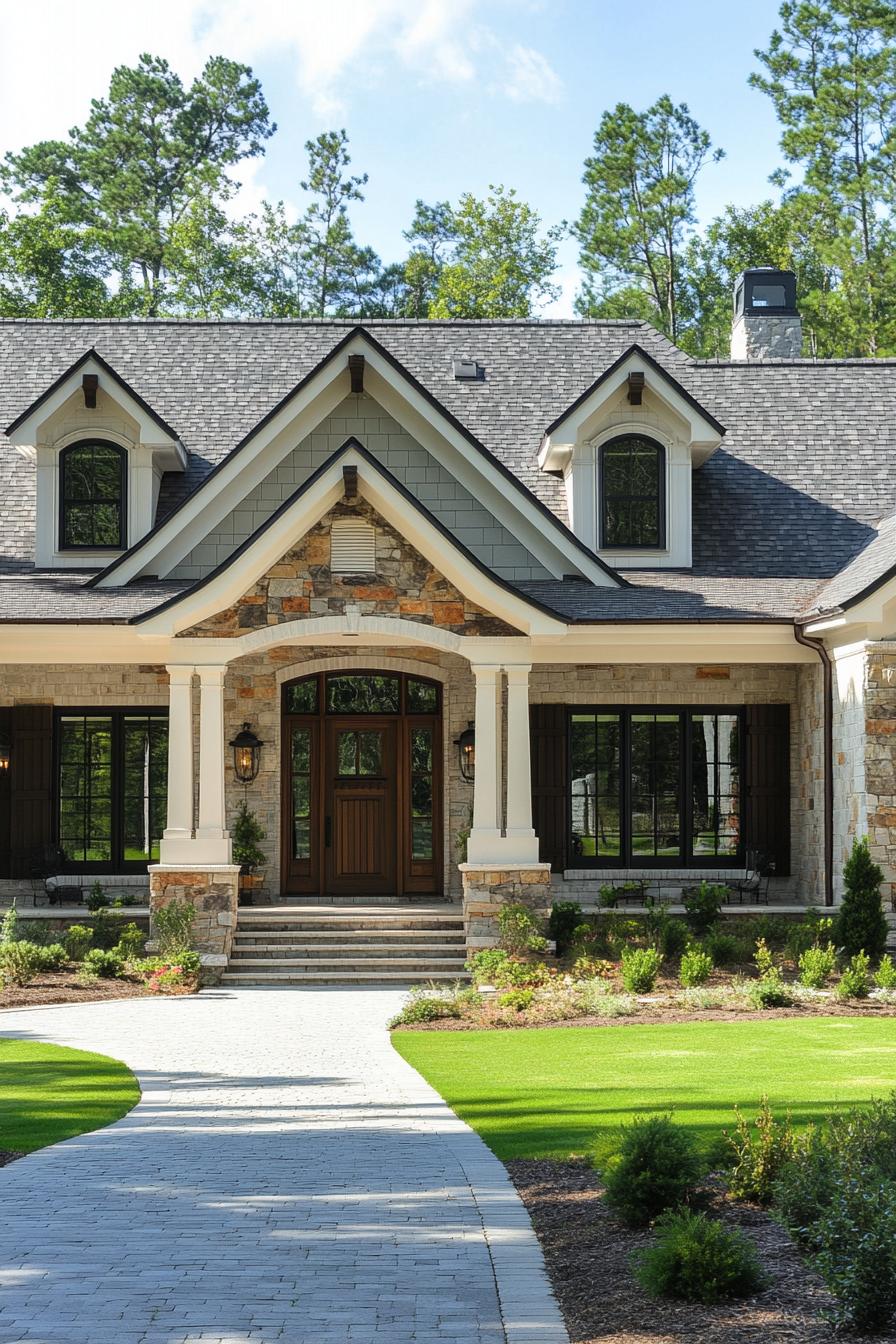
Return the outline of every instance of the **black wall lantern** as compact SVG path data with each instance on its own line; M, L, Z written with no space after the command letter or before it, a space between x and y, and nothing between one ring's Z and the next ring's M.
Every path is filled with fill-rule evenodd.
M475 775L475 730L472 720L468 726L455 741L458 751L460 772L464 780L473 782Z
M234 769L237 780L246 785L253 782L257 776L259 770L261 749L263 742L251 731L249 722L244 722L242 729L230 743L234 756Z
M5 775L9 770L11 758L11 741L9 736L4 732L0 731L0 775Z

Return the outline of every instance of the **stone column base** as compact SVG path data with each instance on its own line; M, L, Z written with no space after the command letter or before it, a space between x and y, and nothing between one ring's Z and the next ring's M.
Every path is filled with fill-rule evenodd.
M151 930L155 911L175 901L190 902L197 908L193 932L195 946L199 953L229 959L237 915L239 866L230 864L187 868L159 864L149 866ZM226 961L209 963L224 969Z
M463 905L465 938L468 952L496 946L499 940L497 916L501 906L508 904L520 904L526 906L537 920L546 921L551 910L551 872L549 864L533 862L522 865L464 863L459 865L463 884Z

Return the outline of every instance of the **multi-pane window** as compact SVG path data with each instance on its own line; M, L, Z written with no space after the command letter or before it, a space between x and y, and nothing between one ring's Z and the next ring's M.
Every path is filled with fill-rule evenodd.
M125 512L126 498L126 455L123 449L105 442L82 442L64 449L60 456L61 486L60 541L61 548L123 548L126 544Z
M664 481L664 450L657 442L639 435L627 435L612 440L600 448L601 546L607 548L658 549L664 545L665 518Z
M569 864L658 867L737 860L742 856L742 714L741 710L619 709L571 709L569 716Z
M158 860L167 804L168 715L149 711L100 711L62 712L57 716L57 810L58 842L69 864L91 866L116 871Z
M431 726L416 726L410 729L410 754L411 856L413 860L431 860L433 856L433 808L434 788L433 779L434 757L434 732Z
M311 728L294 726L291 733L290 757L292 813L292 853L295 860L307 860L311 853L312 782L311 778L312 760L312 743Z

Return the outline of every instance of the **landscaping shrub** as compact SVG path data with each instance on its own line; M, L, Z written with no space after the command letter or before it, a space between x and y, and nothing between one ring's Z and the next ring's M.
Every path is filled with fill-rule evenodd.
M778 950L785 948L794 926L793 921L783 916L767 914L753 918L750 922L749 927L750 936L757 940L762 940L771 948Z
M642 994L651 992L654 988L662 963L661 954L654 948L625 948L622 954L622 978L625 989L631 993Z
M471 975L474 985L486 984L493 985L495 975L498 969L510 961L509 954L501 948L488 948L477 951L467 960L465 968Z
M688 925L696 936L701 937L707 934L717 922L720 917L721 907L728 890L724 885L712 884L704 881L697 885L684 890L683 901Z
M193 926L196 914L196 908L192 903L174 900L154 911L152 922L152 931L161 957L169 957L174 953L192 947L193 937Z
M93 947L105 950L111 950L117 943L121 926L118 917L112 915L105 909L99 909L94 913L90 926L92 933Z
M608 960L584 954L576 958L571 968L572 975L578 979L592 980L598 978L609 978L615 975L615 965Z
M890 1183L876 1183L866 1179L853 1179L840 1186L837 1197L814 1225L813 1238L817 1247L814 1264L837 1301L836 1321L854 1330L878 1333L888 1329L896 1315L896 1188Z
M884 953L889 930L881 902L880 887L883 880L883 870L871 859L867 837L854 840L851 856L844 866L843 874L845 890L835 923L835 942L850 957L864 951L875 960Z
M85 903L89 912L93 913L109 906L109 899L99 882L95 882L92 887L90 892L87 897Z
M748 993L751 1002L756 1008L763 1009L790 1005L793 1001L793 996L783 980L780 969L764 938L758 938L754 958L760 977L750 985Z
M776 1181L788 1163L804 1151L809 1138L796 1134L789 1113L782 1122L775 1120L767 1098L764 1094L752 1126L739 1109L735 1107L736 1125L734 1132L725 1132L725 1139L735 1158L728 1182L730 1191L735 1197L754 1200L766 1206L771 1202Z
M665 1214L656 1221L657 1241L654 1245L637 1254L634 1259L636 1278L651 1295L711 1304L727 1299L746 1296L760 1289L765 1281L754 1244L744 1233L704 1214L683 1210Z
M519 956L524 954L529 950L537 950L530 947L532 941L541 937L540 927L529 909L520 903L507 903L500 908L497 917L500 947L512 955Z
M121 929L117 944L113 950L123 961L128 962L140 957L144 952L146 940L146 934L134 923L129 923Z
M848 965L843 971L836 988L837 997L841 999L860 998L866 998L870 990L870 959L867 953L860 952L852 957Z
M822 916L817 910L810 908L803 919L798 922L790 924L786 937L786 950L791 960L797 964L803 952L822 945L822 939L829 943L833 930L833 919L828 916Z
M93 931L90 927L83 925L72 925L65 932L63 941L67 957L70 961L77 962L82 961L93 940Z
M453 999L441 997L422 997L411 999L397 1015L390 1022L391 1027L427 1023L444 1019L461 1017L460 1008Z
M495 969L492 982L496 989L538 987L549 983L552 974L542 963L517 961L511 958Z
M681 956L687 947L690 939L690 932L686 923L681 918L668 918L662 929L660 937L660 949L665 958L674 959Z
M605 1017L631 1016L638 1012L638 1004L635 998L629 995L616 993L611 990L604 981L596 979L584 981L574 987L575 1015L589 1015Z
M500 1007L522 1012L530 1008L534 1002L535 993L532 988L519 988L505 992L498 997L498 1002Z
M877 988L887 990L896 989L896 967L891 956L887 954L881 960L874 977L874 981Z
M684 1202L691 1193L701 1174L700 1163L691 1133L674 1123L669 1115L649 1115L635 1118L631 1125L625 1127L619 1152L611 1160L604 1174L605 1197L609 1205L622 1220L632 1226L645 1226L661 1213Z
M55 943L44 946L31 944L34 949L39 972L57 971L63 968L68 960L65 947L59 943Z
M836 969L836 950L831 942L824 947L812 945L800 954L799 959L800 983L809 988L822 989Z
M548 937L555 941L558 956L563 956L575 940L576 931L581 927L582 915L581 905L574 901L553 902L548 924Z
M18 940L18 931L19 919L14 902L4 913L0 926L0 947Z
M161 965L147 978L146 982L149 992L163 994L186 992L195 992L199 986L199 955L190 951L181 955L176 954Z
M687 950L681 959L680 970L680 984L686 988L702 985L709 979L713 969L713 960L709 953L697 947L692 947Z
M113 951L99 948L94 948L87 952L82 961L82 976L87 979L102 978L116 978L122 975L124 968L123 959Z
M0 975L4 984L8 982L14 986L21 987L31 982L40 971L40 949L34 944L21 940L12 940L0 944Z
M734 934L713 928L704 940L703 947L712 959L714 966L719 967L737 965L749 959L749 953L743 939Z

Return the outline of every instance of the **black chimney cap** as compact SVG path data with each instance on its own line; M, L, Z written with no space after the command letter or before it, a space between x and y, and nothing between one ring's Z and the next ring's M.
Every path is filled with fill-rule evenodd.
M796 297L796 277L792 271L766 267L759 267L746 270L740 275L735 287L734 304L735 318L745 315L772 315L797 316Z

